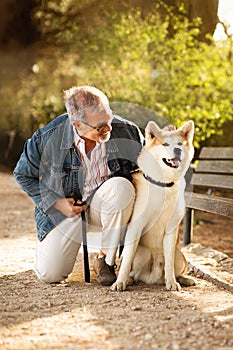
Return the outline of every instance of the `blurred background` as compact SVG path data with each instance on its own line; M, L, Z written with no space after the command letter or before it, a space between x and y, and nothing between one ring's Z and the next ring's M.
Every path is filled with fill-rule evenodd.
M94 85L106 93L115 111L125 117L134 121L143 129L147 121L156 116L160 116L178 126L188 119L192 119L196 123L195 146L198 151L202 145L232 146L233 134L233 5L232 0L95 0L1 0L0 5L0 155L0 165L9 169L13 168L22 150L24 141L38 128L65 111L63 100L63 90L76 85Z

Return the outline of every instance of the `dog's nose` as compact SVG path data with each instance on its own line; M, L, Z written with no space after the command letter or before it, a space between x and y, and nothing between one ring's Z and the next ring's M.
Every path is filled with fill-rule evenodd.
M175 156L180 157L181 153L181 149L179 148L174 148L174 150Z

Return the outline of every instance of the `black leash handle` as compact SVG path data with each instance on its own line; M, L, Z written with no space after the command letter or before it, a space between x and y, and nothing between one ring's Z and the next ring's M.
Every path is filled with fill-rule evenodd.
M86 226L86 222L85 213L84 209L81 213L82 223L82 229L83 245L84 263L84 270L85 282L90 283L90 274L89 263L88 254L87 243Z
M87 243L86 226L86 222L85 211L84 209L81 213L82 225L82 230L83 248L84 267L84 274L85 282L90 283L90 274L89 263L88 254ZM77 203L77 199L75 199L74 206L82 206L86 204L86 201L80 202L82 203Z

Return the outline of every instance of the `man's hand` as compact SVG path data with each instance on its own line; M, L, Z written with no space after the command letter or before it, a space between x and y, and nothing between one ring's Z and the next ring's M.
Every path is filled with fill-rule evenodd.
M86 207L86 205L79 206L75 206L74 204L75 202L73 198L64 198L60 199L53 204L54 208L58 210L66 216L70 218L75 216L82 212ZM82 202L78 200L77 202L78 204L82 203Z

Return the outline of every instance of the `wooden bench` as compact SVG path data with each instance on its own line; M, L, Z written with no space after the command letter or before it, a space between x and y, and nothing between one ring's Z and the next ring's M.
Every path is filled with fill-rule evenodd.
M201 150L197 166L187 183L185 194L186 208L186 213L183 221L184 225L183 243L186 245L192 242L193 229L194 209L229 217L233 218L233 147L205 147Z

